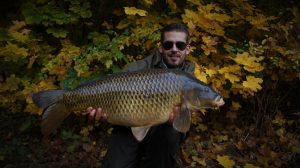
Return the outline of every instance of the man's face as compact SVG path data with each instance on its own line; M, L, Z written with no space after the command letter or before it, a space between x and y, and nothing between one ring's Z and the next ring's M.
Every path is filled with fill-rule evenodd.
M164 40L160 47L159 48L160 53L161 53L166 64L171 67L176 67L182 63L187 55L189 54L190 50L190 46L186 41L186 34L183 32L171 31L169 32L165 32L164 36Z

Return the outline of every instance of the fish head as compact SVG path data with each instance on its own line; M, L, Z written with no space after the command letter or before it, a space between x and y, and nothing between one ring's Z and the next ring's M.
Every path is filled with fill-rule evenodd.
M196 80L195 82L195 80L193 81L188 82L188 85L185 90L184 98L189 109L197 110L205 108L211 108L215 109L225 104L225 103L221 95L209 86L201 82Z

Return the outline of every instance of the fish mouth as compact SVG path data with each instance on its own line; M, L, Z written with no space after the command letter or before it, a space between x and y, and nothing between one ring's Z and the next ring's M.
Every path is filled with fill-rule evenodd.
M217 96L214 101L215 108L217 108L225 104L225 102L221 96Z

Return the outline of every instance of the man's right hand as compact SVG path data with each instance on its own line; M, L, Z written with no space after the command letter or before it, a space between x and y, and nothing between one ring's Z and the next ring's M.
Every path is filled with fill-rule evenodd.
M106 120L107 118L106 114L102 111L102 108L98 108L88 107L90 108L86 108L88 109L86 110L89 115L89 119L92 120L100 121L98 120L102 119L100 120Z

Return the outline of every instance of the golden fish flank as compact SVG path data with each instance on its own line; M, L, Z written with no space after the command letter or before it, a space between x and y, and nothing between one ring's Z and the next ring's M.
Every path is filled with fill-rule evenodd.
M77 110L84 110L88 107L101 107L104 113L106 113L108 122L119 125L132 126L145 126L164 122L168 120L169 114L175 105L180 104L180 96L183 83L178 80L176 75L170 75L165 73L137 74L133 75L130 73L123 73L113 77L112 76L104 80L96 81L95 83L80 87L70 92L65 92L63 100L66 107L72 111Z
M173 125L175 129L181 132L188 131L190 124L190 114L189 109L212 108L223 105L224 102L220 95L214 91L209 87L190 75L182 71L163 69L153 69L134 72L118 73L107 76L101 79L84 84L71 91L57 90L42 91L33 95L33 101L40 107L45 109L42 124L42 133L47 137L72 111L84 110L88 107L101 107L107 116L107 121L113 124L134 127L144 127L140 129L133 130L134 135L137 132L144 134L134 136L140 141L145 135L150 126L168 121L169 114L176 105L181 105L181 112L179 116L174 121Z

